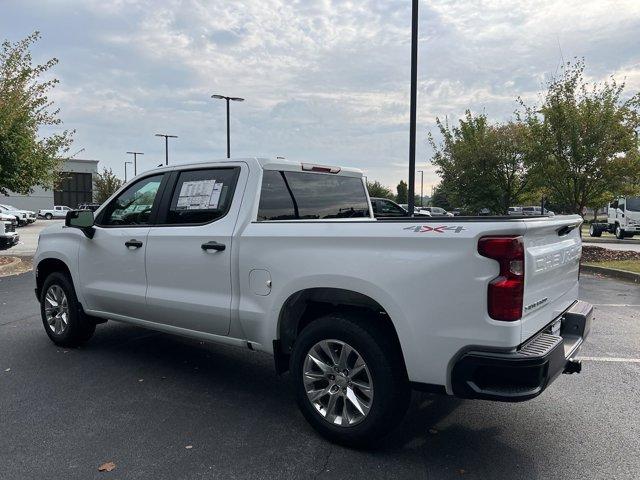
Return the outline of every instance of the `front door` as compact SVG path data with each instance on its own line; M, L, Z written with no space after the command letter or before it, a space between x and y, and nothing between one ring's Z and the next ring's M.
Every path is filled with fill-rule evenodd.
M156 225L150 229L147 239L147 301L148 315L156 322L181 328L220 335L227 335L229 331L232 293L231 266L233 233L241 199L240 188L236 189L239 179L245 183L246 172L242 177L239 163L228 167L181 170L175 172L162 200Z
M108 204L96 218L94 238L83 238L79 251L79 270L85 298L84 309L133 318L144 319L146 286L145 258L147 237L159 198L159 193L164 175L160 174L143 178L130 186Z

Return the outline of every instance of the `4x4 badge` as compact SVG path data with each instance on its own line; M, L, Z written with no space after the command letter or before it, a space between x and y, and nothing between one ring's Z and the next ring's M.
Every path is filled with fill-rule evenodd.
M462 226L437 226L421 225L415 226L405 227L404 230L411 230L417 233L433 232L438 233L444 233L448 231L451 231L455 233L459 233L467 229Z

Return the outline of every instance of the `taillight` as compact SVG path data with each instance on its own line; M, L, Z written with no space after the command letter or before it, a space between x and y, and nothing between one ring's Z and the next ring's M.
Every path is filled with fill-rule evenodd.
M490 282L488 288L488 312L490 317L496 320L515 321L522 317L524 286L524 245L522 236L497 236L495 237L481 237L478 243L478 251L481 255L495 260L499 263L500 269L499 275Z

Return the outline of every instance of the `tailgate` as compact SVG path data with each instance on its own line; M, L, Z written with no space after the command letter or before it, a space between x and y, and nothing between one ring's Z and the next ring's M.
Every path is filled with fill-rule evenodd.
M542 329L578 299L578 281L581 250L580 226L583 219L576 215L534 219L525 222L527 229L524 237L525 255L525 282L521 340L524 341Z

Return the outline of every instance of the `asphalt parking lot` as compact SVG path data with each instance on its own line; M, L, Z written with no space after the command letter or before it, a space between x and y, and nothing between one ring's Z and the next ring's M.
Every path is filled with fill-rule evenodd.
M276 377L271 360L267 355L175 337L113 322L99 326L92 342L80 349L60 349L51 344L42 328L30 273L0 279L0 479L60 478L87 479L301 478L522 479L634 479L640 471L640 413L640 290L637 285L583 274L581 298L596 304L597 316L589 339L580 354L586 358L582 375L562 375L542 396L519 405L466 400L416 393L404 423L374 451L356 451L330 444L316 435L298 412L290 392L288 376ZM117 467L110 473L98 473L98 465L113 461Z

